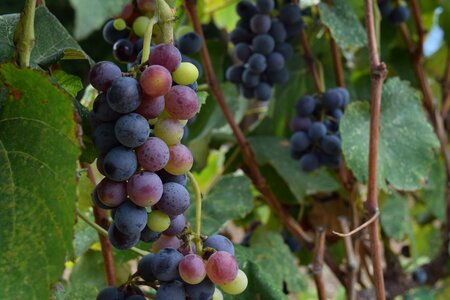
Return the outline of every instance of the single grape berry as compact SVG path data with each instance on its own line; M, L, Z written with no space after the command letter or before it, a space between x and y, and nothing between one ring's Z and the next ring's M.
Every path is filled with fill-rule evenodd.
M215 235L209 236L205 241L203 245L205 248L208 247L215 249L217 251L223 251L227 252L232 255L236 254L235 253L234 245L233 244L229 239L222 235L216 234Z
M179 281L175 281L171 282L166 282L162 283L160 287L158 289L155 298L155 300L184 300L186 299L186 295L183 283Z
M310 127L308 131L308 135L311 140L313 141L317 141L321 139L326 133L326 128L324 124L320 122L314 122Z
M256 3L256 7L259 12L264 14L268 14L274 9L275 5L274 0L257 0Z
M261 34L266 33L270 30L271 25L271 21L269 16L262 14L256 14L251 18L250 23L250 27L253 33L257 34Z
M202 41L200 37L197 33L193 32L188 32L190 33L185 34L178 39L178 47L181 53L184 54L189 54L196 53L200 51L202 45Z
M173 80L178 84L183 85L188 85L193 84L197 80L199 76L199 72L196 66L193 64L189 62L182 62L177 69L173 72L172 73Z
M170 156L169 160L165 166L164 169L170 173L176 175L181 175L187 173L192 168L193 162L193 158L192 154L189 149L185 145L181 144L177 144L169 147Z
M203 281L198 284L193 285L186 283L185 284L185 290L187 295L193 300L200 300L211 299L213 296L215 290L215 286L213 282L207 277L203 280Z
M234 256L227 252L223 251L218 251L211 255L208 260L206 266L206 271L208 276L211 281L217 284L223 284L228 283L232 281L236 278L238 271L238 267L236 262Z
M270 99L272 95L272 86L265 82L260 82L255 88L254 93L254 97L258 100L262 101L266 101Z
M156 205L157 209L161 210L170 216L176 216L182 214L186 211L189 206L190 202L190 198L189 193L184 186L173 182L163 184L163 192L162 196L160 200Z
M180 64L182 59L180 51L174 46L170 44L161 44L154 47L151 51L149 61L150 65L159 65L164 67L170 72L175 71Z
M301 99L297 102L296 107L297 115L301 117L306 117L312 114L314 111L316 107L316 100L311 96L304 96L300 98Z
M160 170L166 166L169 160L170 156L169 148L164 141L156 137L150 137L143 145L136 149L137 160L143 169L148 171L155 172Z
M178 266L180 262L184 256L179 252L175 249L171 248L164 248L155 254L153 258L153 262L151 266L153 274L155 274L156 279L163 281L171 281L176 279L179 275L178 270Z
M206 276L206 270L205 265L202 258L196 254L189 254L185 256L180 262L178 267L180 275L184 282L191 284L198 284L204 280Z
M112 180L117 181L123 181L129 179L135 172L137 168L137 161L135 153L130 149L122 146L118 146L110 150L106 155L103 162L104 166L104 170L107 177Z
M259 74L265 71L267 67L266 58L264 55L257 53L253 53L248 60L247 65L248 63L248 69L252 72L256 74Z
M121 232L127 235L139 237L140 233L145 227L147 223L147 214L146 209L137 205L130 201L125 201L116 209L114 219L114 223L117 228Z
M290 140L290 144L293 150L300 152L304 151L308 149L311 143L310 144L310 140L308 136L305 132L300 131L293 134Z
M130 148L135 148L145 143L150 133L150 128L148 123L146 119L139 114L135 113L130 113L121 117L116 121L114 131L115 129L115 135L118 141L123 145Z
M112 245L116 248L122 250L129 249L133 247L138 243L140 235L138 234L134 235L130 235L122 233L115 225L116 224L112 223L109 228L108 231L108 238Z
M261 34L252 39L252 45L254 52L259 53L266 55L270 54L274 49L275 45L275 42L273 38L268 34Z
M183 243L178 237L174 236L169 236L162 234L161 234L159 238L152 244L152 250L153 252L157 252L165 248L170 248L177 249L181 247Z
M107 101L110 107L115 111L121 113L128 113L133 111L139 107L141 101L139 84L137 80L133 78L129 77L121 77L114 80L111 85L107 93Z
M122 72L118 66L111 62L106 61L102 61L95 64L91 69L89 73L89 81L92 86L99 91L106 92L111 85L114 80L118 78L122 77Z
M126 39L121 39L117 41L116 41L113 46L113 54L115 58L119 61L124 62L132 62L136 59L136 55L134 45L130 40Z
M248 283L248 279L246 275L242 270L238 270L238 274L234 280L228 283L219 286L226 293L232 295L236 295L240 294L246 290Z
M247 43L239 43L235 46L234 51L234 52L236 56L241 62L245 62L248 60L252 53L252 51L250 47ZM228 79L228 80L232 81L229 79Z
M158 175L154 173L145 171L138 173L134 174L128 181L126 185L126 189L131 201L137 205L143 207L148 207L156 204L160 199L162 195L163 189L163 185Z
M127 197L126 184L123 182L116 182L111 180L107 178L105 178L97 185L96 190L100 201L109 207L117 207L125 201Z
M127 30L117 30L114 26L114 20L109 20L104 26L102 31L103 39L108 43L112 45L113 44L120 39L127 38L130 32Z
M300 158L300 161L299 161L301 169L306 172L310 172L318 168L320 164L320 163L317 157L314 153L308 153L306 154Z
M184 215L182 214L181 214L170 220L170 226L163 232L165 235L174 236L182 232L186 225L186 219Z
M183 120L187 120L195 116L198 111L199 107L198 99L197 95L193 90L188 87L178 85L171 88L165 96L165 107L168 113L173 117L177 119Z
M172 77L169 71L165 67L158 65L151 65L144 70L141 75L139 82L142 89L143 93L151 97L157 97L165 95L168 92L172 85Z
M226 70L226 75L225 75L227 80L233 83L238 84L242 82L242 79L243 73L245 69L243 66L235 65L231 66Z
M156 278L152 271L152 267L154 256L154 254L150 253L141 258L139 262L138 261L137 272L140 277L146 281L152 281L156 280Z

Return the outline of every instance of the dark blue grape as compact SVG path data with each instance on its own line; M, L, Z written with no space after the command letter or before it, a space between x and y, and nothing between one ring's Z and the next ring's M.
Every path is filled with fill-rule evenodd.
M107 96L107 100L110 107L115 111L121 113L128 113L133 111L137 109L141 102L139 84L137 80L133 78L129 77L120 77L113 81L108 91Z
M250 27L253 33L257 34L261 34L266 33L270 30L271 24L271 20L269 16L262 14L256 14L251 18L250 23Z
M275 45L275 42L273 38L268 34L260 34L253 38L252 43L253 51L257 53L260 53L266 55L270 54L274 49Z
M150 128L148 122L144 117L139 114L135 113L130 113L121 117L116 121L115 128L115 134L118 141L123 145L130 148L135 148L145 143L150 133Z
M109 20L104 26L102 32L104 40L108 43L112 45L113 44L120 39L126 38L128 37L130 32L127 29L120 31L114 28L114 20Z
M420 284L425 284L428 278L427 272L423 268L419 267L412 273L412 277L414 281Z
M394 8L389 16L389 20L395 25L399 25L404 22L408 20L410 17L410 11L408 7L403 5L399 5L395 8Z
M161 235L161 233L155 232L149 229L147 225L141 232L140 235L140 240L147 243L151 243L156 241Z
M258 85L260 81L260 75L253 72L249 69L245 69L242 74L242 83L247 87L253 88L257 86Z
M257 13L257 9L254 4L248 1L241 1L237 4L236 8L237 14L243 19L247 19L247 20L251 19L251 17Z
M273 52L267 56L267 70L270 72L276 72L280 71L284 68L285 64L285 60L282 54L281 54L277 52Z
M378 6L380 13L383 18L386 18L391 14L392 10L391 0L378 0Z
M343 95L341 91L335 88L334 89L330 89L325 92L322 97L322 105L326 110L331 111L340 107L343 102Z
M154 255L153 260L151 267L153 273L158 280L163 281L171 281L177 279L179 275L178 270L178 266L180 262L184 256L179 252L175 249L171 248L164 248ZM166 299L172 299L170 298L163 298Z
M94 101L93 106L93 111L96 117L100 120L104 122L109 122L117 120L121 115L110 108L107 102L106 95L106 93L100 93L96 98Z
M322 139L320 144L323 151L327 154L334 155L338 155L341 151L341 141L337 136L333 135L327 135L322 138Z
M324 124L320 122L314 122L310 127L308 131L308 135L311 140L313 141L317 141L319 140L326 135L327 130Z
M141 54L140 60L142 58L142 54L141 51L143 50L144 40L145 39L141 38L137 40L134 46L135 50L135 53L138 53L138 56L140 52ZM135 59L138 60L138 58Z
M134 174L137 169L137 161L135 153L130 149L126 148L122 146L118 146L110 150L106 155L103 162L104 168L105 173L108 178L115 181L123 181L128 179Z
M204 247L209 247L214 249L217 251L224 251L230 253L231 255L235 255L235 251L233 243L226 237L222 235L216 234L215 235L209 236L205 241L203 244Z
M293 24L301 20L301 13L300 9L298 5L290 4L289 4L282 6L279 12L279 19L285 24Z
M142 257L138 263L137 270L137 272L141 278L147 281L151 282L156 280L156 278L152 271L152 266L154 259L154 254L150 253Z
M103 209L112 209L112 207L105 205L100 199L98 195L97 189L97 185L92 192L91 194L91 198L94 204L95 204L99 207Z
M339 129L339 125L336 121L330 120L326 120L323 122L326 127L328 131L335 132L337 132Z
M182 232L185 227L186 223L186 219L184 215L182 214L177 216L172 219L171 220L169 228L162 233L169 236L174 236Z
M288 43L277 43L275 47L274 51L279 53L283 55L284 59L287 60L293 56L294 50L292 46Z
M291 124L291 129L294 131L303 131L307 132L309 129L311 125L311 120L308 118L300 117L296 117L292 119Z
M91 85L99 91L106 92L111 85L114 80L118 78L122 77L122 72L118 66L111 62L106 61L102 61L95 64L91 69L89 73L89 81Z
M226 79L231 82L237 84L241 83L242 81L242 76L245 69L244 67L236 65L233 65L228 68L226 72Z
M310 172L313 171L319 167L320 165L319 161L317 157L314 153L307 153L301 157L299 162L300 164L301 169L306 172Z
M246 29L244 30L249 31L251 30L250 27L249 20L245 19L240 19L236 24L236 28Z
M264 82L260 82L256 87L254 91L254 97L258 100L262 101L266 101L270 99L272 96L272 86Z
M145 208L138 206L132 202L128 200L119 205L116 210L114 220L115 225L122 233L139 237L142 230L146 227L147 221L147 212Z
M202 41L200 36L196 33L194 32L190 32L186 34L185 34L179 38L178 43L178 48L182 54L189 54L196 53L200 51L202 45Z
M296 108L297 114L298 116L305 117L311 115L314 111L316 107L316 103L317 103L314 97L312 96L302 96L296 104Z
M189 284L185 283L185 290L188 297L192 300L211 300L215 290L215 285L210 279L206 277L203 281L198 284L194 285Z
M240 92L244 97L248 99L252 99L254 96L254 88L244 86L243 84L240 88Z
M119 61L124 62L131 62L135 61L136 57L136 50L134 44L130 40L126 39L121 39L117 41L116 41L113 46L113 54L115 58Z
M135 235L128 235L123 233L112 223L109 228L108 232L108 236L109 240L114 247L121 250L129 249L133 247L138 243L139 239L139 234Z
M169 215L172 216L183 214L189 206L190 201L189 197L189 193L183 185L173 182L168 182L163 185L163 194L161 198L156 205L157 208Z
M184 186L187 184L188 180L187 176L186 174L180 175L175 175L171 174L165 170L163 169L161 170L156 172L157 174L160 178L163 183L174 182L180 184Z
M251 41L253 35L248 31L242 28L238 27L239 28L235 28L230 34L230 40L233 44L237 44L243 42L247 43Z
M236 56L241 62L245 62L248 60L252 53L252 51L250 47L247 43L239 43L235 46L234 51Z
M179 281L174 281L172 282L162 283L158 290L157 291L156 295L155 300L184 300L186 299L186 295L185 290L183 285L184 284Z
M330 116L337 122L339 122L343 114L342 110L340 109L336 109L330 112L329 113Z
M123 292L120 291L117 287L111 286L109 287L107 287L100 291L101 292L97 295L96 300L121 300L125 299L124 296Z
M350 101L350 95L347 89L343 87L338 87L337 90L341 93L341 97L342 101L341 104L341 108L345 108L348 104Z
M272 84L276 83L283 84L287 82L289 78L289 74L286 68L283 68L282 70L275 72L268 72L267 75L268 82Z
M104 153L119 145L121 145L120 144L115 135L114 129L114 125L113 121L108 123L104 123L100 125L96 128L95 129L93 133L93 143L96 148L103 153Z
M259 12L265 14L270 14L273 9L274 9L275 5L275 4L274 0L257 0L256 3L256 7Z
M287 36L287 34L286 29L283 23L277 20L273 20L271 24L271 29L270 27L269 33L273 38L276 43L280 43L284 42Z
M310 140L308 136L305 132L300 131L293 134L290 140L290 144L293 150L300 152L304 151L309 148L310 144Z
M266 59L264 55L257 53L253 53L248 60L248 69L252 72L256 74L260 74L265 71L266 67L267 69Z

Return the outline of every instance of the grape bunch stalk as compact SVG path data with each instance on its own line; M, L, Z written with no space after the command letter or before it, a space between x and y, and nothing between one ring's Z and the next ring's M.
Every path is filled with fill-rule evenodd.
M241 1L237 6L237 12L240 17L235 29L230 34L230 39L234 46L234 56L240 62L228 68L226 72L227 80L238 85L243 96L248 99L256 99L260 101L268 101L272 96L272 85L286 83L289 77L285 62L293 55L293 48L289 42L299 33L303 26L301 11L298 5L286 4L280 7L276 14L275 9L275 0L257 0L255 5L248 1Z
M299 160L300 168L306 172L311 172L322 166L333 168L338 168L340 163L341 151L341 141L339 131L339 124L345 108L348 104L350 100L349 92L345 88L339 87L327 90L321 95L313 96L307 95L300 98L296 105L297 116L291 120L291 128L294 132L290 140L291 158Z

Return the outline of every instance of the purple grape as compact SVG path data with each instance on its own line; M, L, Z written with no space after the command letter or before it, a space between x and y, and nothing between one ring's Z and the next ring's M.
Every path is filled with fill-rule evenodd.
M185 283L185 289L186 293L190 298L192 300L211 300L215 290L215 285L210 279L206 277L201 283L193 285Z
M181 214L172 219L171 218L171 222L169 228L164 231L163 234L170 236L174 236L182 232L186 224L186 219L184 215L182 214Z
M96 128L95 129L93 133L93 143L96 148L103 153L107 152L113 148L120 145L120 144L115 135L114 130L114 125L113 121L108 123L104 123L100 125Z
M179 215L184 213L189 206L190 201L189 197L189 193L186 188L179 184L172 182L163 184L163 194L160 200L157 204L156 207L171 216Z
M154 261L154 254L150 253L140 258L142 259L138 262L137 271L137 272L141 278L147 281L151 282L156 280L156 278L153 272L152 271L152 265Z
M186 295L183 284L179 281L172 281L174 282L170 282L162 283L158 290L156 294L155 300L184 300L186 299Z
M155 137L151 137L141 146L136 150L137 159L142 168L148 171L155 172L160 170L166 166L169 160L170 156L169 148L167 146L165 142L160 139Z
M159 239L161 235L161 233L158 233L151 230L150 230L147 225L141 232L140 235L140 240L147 243L152 243Z
M123 145L130 148L135 148L144 144L148 137L150 133L150 129L149 125L147 121L144 117L139 114L135 113L130 113L125 115L124 115L117 120L114 129L117 140Z
M163 191L163 185L158 175L154 173L150 172L142 172L134 175L130 178L126 186L127 191L130 198L136 205L143 207L148 207L153 205L157 203L160 199L162 195Z
M139 84L137 80L133 78L129 77L121 77L113 81L107 93L107 100L110 107L115 111L121 113L129 113L133 111L139 107L141 100Z
M140 233L145 227L147 223L147 213L146 209L137 205L130 201L126 201L116 208L114 219L115 226L123 233L129 235L137 236L139 240Z
M227 252L232 255L236 254L235 253L234 246L232 242L227 238L224 236L218 234L214 234L216 235L209 236L205 241L203 245L205 248L208 247L215 249L217 251L223 251Z
M163 169L157 172L157 173L163 183L172 182L174 182L180 184L184 186L187 184L188 180L187 176L186 174L180 175L177 176L177 175L170 174L170 173Z
M165 67L169 72L173 72L177 69L181 62L181 54L179 50L174 46L170 44L161 44L151 49L151 55L150 53L149 63L152 65L159 65Z
M164 248L154 255L153 259L153 263L151 265L151 270L155 276L157 280L164 281L171 281L177 279L179 275L178 272L178 266L180 262L184 256L179 252L175 249L171 248Z
M112 223L109 228L108 232L108 236L109 240L114 247L121 250L129 249L133 247L138 243L139 239L139 234L135 235L128 235L123 233L116 227L114 223Z
M91 69L89 73L89 81L92 86L99 91L106 92L111 85L113 81L121 77L122 77L122 73L119 67L113 63L108 61L102 61L95 64Z
M96 98L94 101L93 106L93 111L97 119L98 119L104 122L109 122L117 120L121 115L110 108L107 102L106 95L106 93L100 93Z
M108 178L115 181L123 181L129 179L135 172L137 168L137 161L135 153L130 149L126 148L122 146L118 146L110 150L106 155L104 159L104 170Z
M105 177L96 187L98 196L100 201L109 207L117 207L125 201L127 197L126 186L126 182L116 182L111 180Z

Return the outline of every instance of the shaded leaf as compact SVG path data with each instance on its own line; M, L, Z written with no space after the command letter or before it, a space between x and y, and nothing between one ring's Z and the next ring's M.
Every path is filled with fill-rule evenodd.
M431 171L428 178L427 183L423 190L422 196L425 203L427 207L433 214L435 216L442 221L446 220L445 219L445 203L446 181L446 174L444 162L441 157L436 157L436 158L431 167Z
M76 97L78 92L83 89L83 86L81 81L80 78L74 75L68 74L61 70L57 70L52 73L52 77L62 88L68 92L71 96Z
M384 231L390 238L395 239L401 239L407 235L410 231L410 221L408 205L408 199L400 196L396 193L388 196L386 203L382 206L381 210L380 219L381 225Z

